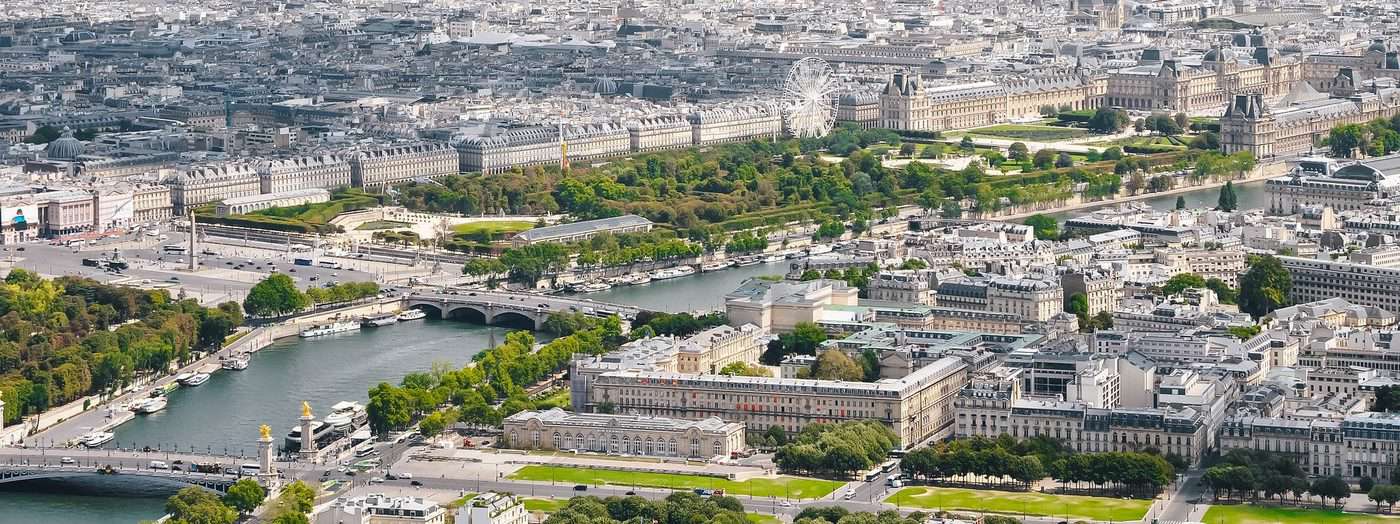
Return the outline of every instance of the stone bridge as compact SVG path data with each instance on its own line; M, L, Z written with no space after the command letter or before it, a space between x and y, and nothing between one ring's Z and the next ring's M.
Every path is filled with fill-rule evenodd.
M241 477L237 474L215 473L199 473L166 469L154 469L122 464L108 464L100 462L96 464L55 464L47 463L25 464L0 464L0 485L8 483L44 479L91 477L158 479L196 486L220 493L225 492Z
M538 331L552 312L580 312L591 316L606 317L615 314L627 320L633 319L644 310L636 307L602 302L585 299L510 292L476 290L478 291L415 292L404 297L404 307L421 309L436 313L444 319L456 314L479 315L482 323L490 325L503 323L528 324Z

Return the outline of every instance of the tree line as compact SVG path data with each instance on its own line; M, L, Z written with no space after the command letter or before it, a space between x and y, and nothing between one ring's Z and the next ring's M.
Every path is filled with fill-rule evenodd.
M31 272L16 267L0 282L0 399L5 403L3 419L6 424L18 422L23 416L41 413L52 407L92 394L109 393L132 383L138 375L166 372L173 363L190 361L193 351L219 348L227 335L243 323L244 317L235 303L225 303L216 308L203 308L194 300L174 300L166 291L107 285L86 278L66 277L48 281Z
M352 282L340 283L324 287L311 287L304 292L299 289L291 277L282 273L273 273L253 286L243 301L243 309L250 315L262 317L274 317L296 313L315 305L343 303L375 296L381 290L376 282Z
M1171 481L1175 472L1186 468L1185 461L1179 457L1164 457L1150 452L1112 452L1076 453L1058 440L1042 436L1018 441L1007 434L994 439L976 437L941 443L909 452L901 462L901 468L910 478L937 481L951 480L958 483L1005 486L1007 478L1020 489L1029 489L1037 481L1048 476L1066 484L1116 485L1120 491L1137 494L1154 494Z
M534 403L526 394L525 388L565 368L575 354L598 355L616 347L622 340L620 319L611 316L597 325L550 341L535 351L535 337L529 331L515 331L507 334L504 343L476 354L471 363L457 370L445 364L435 364L430 371L407 374L397 386L382 382L370 389L367 412L371 429L378 435L404 429L421 417L420 430L429 437L458 422L487 426L498 426L505 417L520 411L533 409Z
M1277 497L1280 503L1290 503L1288 496L1293 495L1291 503L1298 504L1308 495L1318 496L1325 503L1327 499L1332 499L1340 506L1343 500L1350 496L1351 490L1347 482L1339 476L1328 476L1311 480L1291 457L1261 450L1235 449L1225 454L1218 464L1207 469L1201 480L1212 490L1213 499L1219 500L1223 492L1225 499L1235 498L1257 500L1262 493L1264 499L1271 500ZM1388 490L1383 490L1377 495L1386 495ZM1363 479L1363 485L1367 482L1375 483L1369 479Z
M827 424L814 424L804 427L802 431L779 448L773 459L775 464L783 471L840 478L846 478L855 472L868 469L885 460L891 450L899 445L899 438L886 425L874 420L864 420Z

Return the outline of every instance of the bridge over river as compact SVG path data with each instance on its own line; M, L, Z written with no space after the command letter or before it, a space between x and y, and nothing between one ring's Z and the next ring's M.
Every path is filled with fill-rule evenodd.
M583 298L500 291L475 290L435 292L415 291L403 297L404 307L431 310L444 318L462 314L479 315L483 324L491 324L528 322L535 330L539 330L552 312L578 312L593 316L606 317L615 314L626 320L635 319L644 309L637 307L596 301Z
M237 472L241 464L256 464L258 459L213 455L167 452L128 451L108 449L62 448L0 448L0 484L20 482L32 480L99 476L126 479L152 479L196 486L222 493L243 476ZM304 464L276 462L276 469L289 477L308 467ZM219 472L204 473L190 471L190 464L218 465ZM161 462L166 468L151 468L153 461Z

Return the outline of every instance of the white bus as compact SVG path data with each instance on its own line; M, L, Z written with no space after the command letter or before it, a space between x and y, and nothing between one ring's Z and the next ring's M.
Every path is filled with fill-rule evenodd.
M255 464L243 464L239 466L239 476L255 476L261 473L261 469L259 465Z
M319 267L336 270L340 270L344 268L341 263L336 261L326 260L322 260L318 262Z
M172 244L163 246L163 251L168 254L184 254L187 252L187 248L185 246L177 245Z

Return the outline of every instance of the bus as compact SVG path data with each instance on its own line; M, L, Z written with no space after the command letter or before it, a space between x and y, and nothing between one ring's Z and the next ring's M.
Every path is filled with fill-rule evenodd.
M336 261L327 260L323 260L318 263L319 267L336 270L341 270L343 267L341 263Z
M238 474L241 476L255 476L261 473L261 469L259 465L255 464L243 464L239 466Z
M185 246L177 245L172 244L163 246L163 251L168 254L184 254L187 252L187 248Z
M313 260L309 258L294 258L293 261L294 265L301 266L313 266Z

